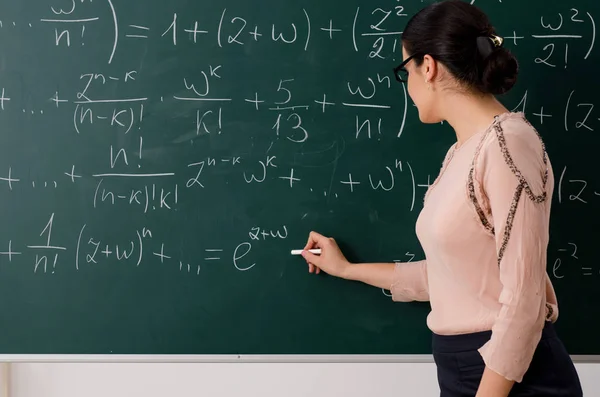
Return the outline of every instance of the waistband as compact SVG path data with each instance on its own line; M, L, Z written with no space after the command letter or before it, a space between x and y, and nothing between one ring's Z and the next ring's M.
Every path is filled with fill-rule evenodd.
M482 331L473 333L452 335L441 335L433 333L432 344L432 349L434 353L457 353L459 352L478 349L491 339L492 331ZM546 321L543 329L541 338L542 340L556 337L557 336L554 324L550 321Z

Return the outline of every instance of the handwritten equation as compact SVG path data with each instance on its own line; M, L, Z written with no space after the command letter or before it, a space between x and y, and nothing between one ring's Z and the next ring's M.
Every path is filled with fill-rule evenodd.
M104 206L126 205L138 207L144 214L159 209L169 210L176 209L182 194L189 190L206 188L207 184L202 177L214 169L217 174L219 168L239 169L234 182L243 182L247 184L261 184L272 179L285 186L297 189L302 181L301 175L292 168L281 170L277 163L277 156L273 155L245 166L242 157L220 158L209 158L187 165L189 170L184 177L187 182L181 183L173 182L157 187L157 183L145 183L131 189L130 185L124 190L117 190L110 185L110 180L123 179L154 180L158 178L171 180L179 176L172 172L156 173L98 173L90 176L97 180L93 194L90 198L90 207L97 208ZM385 193L393 193L394 189L403 191L410 190L411 194L410 211L414 210L417 196L422 196L427 188L431 185L432 175L428 175L425 183L418 183L410 163L397 160L375 172L357 174L349 173L337 181L338 190L351 194L360 189ZM8 190L17 194L16 188L18 184L25 183L26 187L18 190L60 189L63 185L76 184L82 176L75 172L76 167L72 166L70 170L49 181L27 181L19 177L11 166L0 180ZM328 190L321 192L326 197ZM307 187L312 193L314 188ZM227 173L231 181L231 172ZM336 193L334 197L338 198L340 194Z
M31 27L37 23L48 24L53 34L52 45L69 47L77 45L85 46L86 26L91 26L88 30L104 24L111 28L111 44L107 57L108 64L112 63L116 55L121 41L131 40L135 41L159 39L167 40L176 46L184 40L203 45L216 42L219 47L230 46L242 47L252 41L257 43L266 40L285 45L295 45L308 52L312 40L342 40L357 53L366 47L369 57L375 59L386 59L385 55L399 51L400 27L404 25L409 16L407 8L413 7L390 2L384 7L356 7L350 20L324 19L317 9L310 12L304 8L296 8L291 21L266 23L247 17L231 9L223 8L219 15L200 21L192 16L174 12L159 26L148 26L142 21L122 21L116 5L120 5L117 0L92 1L88 0L67 0L67 6L49 6L47 15L35 21L18 21ZM570 42L584 41L587 47L585 53L577 54L587 60L595 47L596 35L596 23L593 14L582 8L565 7L564 11L539 16L539 31L521 36L517 27L506 38L518 46L521 40L535 40L542 43L541 54L534 59L536 63L556 68L558 63L554 60L558 55L566 68L568 63ZM17 21L0 21L0 27L17 27ZM311 21L311 13L319 16L320 24ZM585 25L586 34L580 34L580 25ZM565 49L561 53L559 47Z
M123 264L138 267L151 261L162 264L175 265L180 272L199 275L204 264L231 266L240 271L248 271L257 264L244 259L252 250L252 245L269 240L285 240L288 236L288 230L284 224L280 229L271 230L256 226L249 230L241 243L228 249L221 247L206 247L201 250L203 254L191 262L174 257L178 250L171 250L168 245L156 238L152 230L145 227L131 232L131 237L123 241L115 242L109 238L103 239L98 237L87 224L83 224L79 230L77 239L70 244L58 244L53 234L53 228L62 226L53 212L39 234L31 243L19 248L10 239L6 244L6 248L0 251L0 257L4 257L8 265L21 256L30 257L33 273L55 274L61 268L74 263L77 272L85 266Z
M207 266L223 266L246 272L270 257L255 255L268 240L300 248L289 236L307 230L309 208L320 207L329 215L342 206L351 213L368 212L368 225L379 223L379 207L394 207L391 216L416 215L425 193L438 173L441 158L427 156L430 145L440 152L437 136L427 135L405 85L396 82L391 71L403 59L401 33L410 17L424 5L421 1L357 1L330 7L314 0L282 5L171 2L157 5L119 0L40 0L28 5L0 5L0 40L10 43L0 59L0 128L7 152L0 161L0 193L7 202L17 203L24 197L38 199L27 225L35 225L31 241L0 237L0 264L25 263L36 274L54 274L65 269L80 272L91 267L125 265L137 268L148 264L199 277ZM581 142L597 142L600 119L592 81L582 81L580 70L592 70L598 60L596 40L598 9L591 2L573 7L564 4L524 10L503 1L477 2L478 6L519 12L519 17L498 21L498 30L528 76L504 101L510 109L523 111L549 141L567 135ZM589 174L589 165L576 162L572 154L556 152L552 156L556 182L558 216L600 205L600 180ZM188 214L218 212L215 203L223 205L228 216L253 220L240 232L234 221L206 227L229 243L220 246L201 242L189 248L176 246L177 232L162 230L151 222L165 223L176 214L190 224L203 222ZM548 257L553 278L600 275L578 256L587 246L576 237L561 240ZM122 231L114 237L86 217L102 217ZM63 208L71 205L84 214L76 221L68 221ZM39 60L24 62L22 52L39 53ZM401 260L411 261L416 255L410 251ZM70 229L75 238L55 232ZM260 219L268 219L273 228L263 227ZM533 78L548 75L543 84ZM286 212L295 214L280 222Z

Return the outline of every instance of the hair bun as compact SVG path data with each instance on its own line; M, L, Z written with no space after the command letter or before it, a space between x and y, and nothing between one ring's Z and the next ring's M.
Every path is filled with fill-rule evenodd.
M505 47L500 47L493 50L484 60L481 78L481 88L483 92L498 95L508 92L515 84L517 80L518 71L519 67L516 59Z

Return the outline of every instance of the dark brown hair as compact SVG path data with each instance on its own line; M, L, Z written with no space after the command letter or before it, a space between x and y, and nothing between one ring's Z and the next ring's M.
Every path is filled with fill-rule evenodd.
M471 88L483 93L498 95L508 92L516 83L518 71L518 63L514 56L503 46L494 46L490 37L496 33L487 16L477 7L459 0L447 0L432 4L422 9L410 19L402 35L403 46L410 56L416 54L414 59L417 65L421 65L424 55L429 55L441 63L461 82Z

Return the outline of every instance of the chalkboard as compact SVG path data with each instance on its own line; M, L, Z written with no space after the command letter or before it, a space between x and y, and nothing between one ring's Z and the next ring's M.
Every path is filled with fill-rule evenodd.
M176 354L180 355L241 354L430 354L430 333L426 326L428 303L392 303L388 291L332 277L309 274L303 258L290 255L290 250L302 248L311 229L335 237L350 260L363 262L408 261L424 257L413 228L426 190L437 174L444 155L455 138L448 125L422 125L404 87L393 79L392 70L402 59L399 35L411 15L430 2L413 0L293 1L238 1L25 0L0 2L0 292L0 354ZM597 174L600 116L595 104L600 83L595 75L600 56L596 43L596 23L600 15L600 3L592 0L571 2L477 0L520 61L521 73L515 89L501 99L510 109L523 111L544 138L556 175L547 266L559 298L560 316L557 327L572 355L600 355L600 319L594 315L600 302L600 270L597 260L600 179Z

